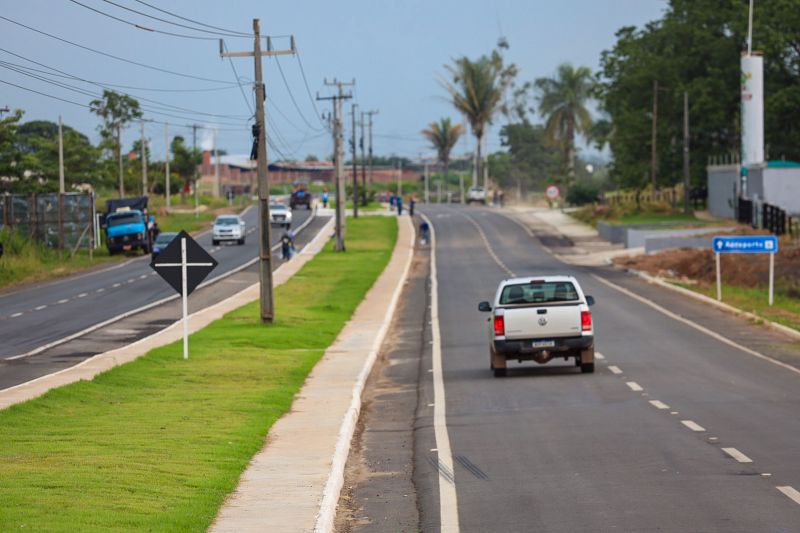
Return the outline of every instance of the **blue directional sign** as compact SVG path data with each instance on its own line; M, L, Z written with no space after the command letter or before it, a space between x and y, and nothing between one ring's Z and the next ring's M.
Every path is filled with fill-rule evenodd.
M778 241L777 236L750 235L748 236L718 236L713 238L712 247L715 253L778 253Z

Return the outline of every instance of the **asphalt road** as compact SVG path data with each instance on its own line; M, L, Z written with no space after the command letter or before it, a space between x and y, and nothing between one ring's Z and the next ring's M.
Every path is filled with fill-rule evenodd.
M0 296L0 361L20 355L83 330L93 325L174 294L173 290L149 267L150 255L129 260L117 265L93 272L33 286ZM254 206L244 214L248 233L245 245L227 244L212 247L210 231L199 236L195 239L214 256L219 264L207 280L240 266L258 255L257 221L258 211ZM295 209L293 226L298 228L310 215L310 211ZM272 239L275 244L279 239L282 231L273 227Z
M415 479L422 531L437 531L448 509L441 506L439 483L454 483L457 498L456 511L461 531L615 531L800 532L800 527L800 450L800 374L741 351L598 281L592 273L626 284L635 292L653 290L609 271L570 267L555 260L520 225L488 208L424 206L436 230L439 310L447 430L452 450L453 480L442 474L434 432L432 372L422 372L416 431ZM477 302L490 299L507 270L517 275L574 274L598 303L592 308L596 329L596 351L603 355L594 374L582 374L569 362L510 364L507 378L494 378L490 370L485 314L477 312ZM680 314L695 315L706 327L746 342L750 334L764 351L772 346L785 357L792 357L786 340L706 307L661 295L663 305L681 307ZM426 350L422 367L434 368Z

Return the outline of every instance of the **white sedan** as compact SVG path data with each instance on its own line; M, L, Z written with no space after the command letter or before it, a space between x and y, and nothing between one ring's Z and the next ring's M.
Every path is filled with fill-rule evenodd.
M291 227L292 221L292 212L285 204L270 204L270 221L272 225L279 225L287 228Z
M215 220L212 231L212 244L217 245L222 241L235 241L240 245L245 244L246 234L246 223L237 215L221 215Z

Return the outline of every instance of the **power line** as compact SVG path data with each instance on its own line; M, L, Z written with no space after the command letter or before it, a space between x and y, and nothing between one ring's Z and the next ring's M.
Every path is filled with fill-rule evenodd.
M218 35L234 37L252 37L252 35L244 34L237 32L221 32L208 30L174 22L145 13L125 6L109 0L103 0L104 2L124 10L128 11L162 22L176 26L200 32Z
M224 84L233 87L235 84L229 81L202 77L178 72L127 59L79 44L32 27L0 15L1 19L34 32L88 51L120 61L153 70L181 77L198 80Z
M251 104L245 93L237 71L231 57L227 56L228 60L232 69L233 73L241 93L250 112L252 117L255 113ZM227 47L223 39L222 43L226 51L228 50Z
M300 69L306 90L308 96L313 108L315 112L315 115L320 122L324 129L328 129L324 121L322 120L321 115L317 107L315 98L312 95L303 66L300 55L299 51L295 46L295 55L297 59Z
M286 78L277 56L274 56L281 77L284 85L295 108L300 116L307 126L313 130L318 131L324 131L324 128L315 127L307 120L305 116L302 112L289 86Z
M190 19L160 8L141 0L134 0L137 2L159 12L169 15L176 18L202 26L223 31L229 32L232 34L237 34L244 37L253 37L253 34L246 33L210 25L191 19Z
M190 35L174 33L147 27L115 16L77 1L78 0L68 0L71 2L82 7L98 14L112 19L117 21L145 31L162 34L175 37L199 40L217 40L217 38L211 37L194 36Z

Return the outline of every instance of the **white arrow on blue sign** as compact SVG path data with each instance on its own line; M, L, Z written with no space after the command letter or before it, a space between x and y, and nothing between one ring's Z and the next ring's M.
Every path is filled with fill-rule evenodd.
M713 238L712 243L712 248L715 253L769 253L773 254L778 252L778 240L776 236L750 235L748 236L718 236Z

